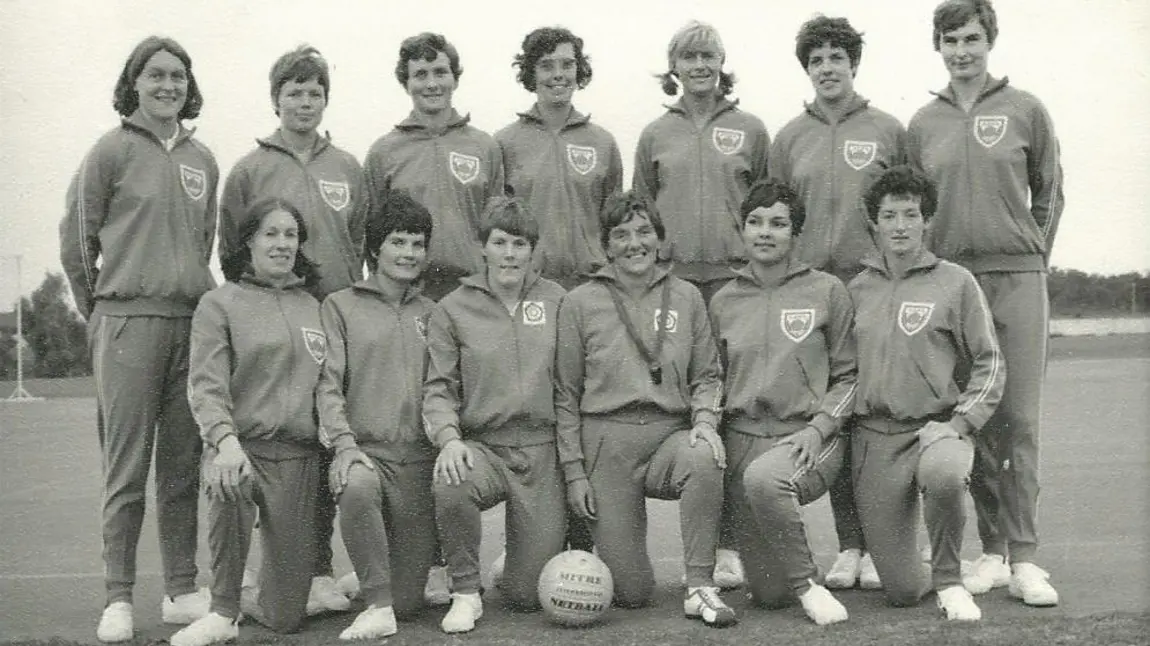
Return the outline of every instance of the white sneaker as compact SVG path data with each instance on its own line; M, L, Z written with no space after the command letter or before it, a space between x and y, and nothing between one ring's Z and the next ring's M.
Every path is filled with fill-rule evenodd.
M318 576L312 578L306 608L306 615L312 616L328 612L342 612L350 609L350 601L337 589L335 580L330 576Z
M854 587L859 575L861 560L861 550L851 548L840 552L830 570L825 577L825 587L833 589L848 589Z
M340 633L339 638L345 640L378 639L397 634L397 621L391 606L379 607L372 605L358 615L351 625Z
M169 642L171 646L207 646L212 644L236 640L239 634L237 621L214 612L209 612L208 614L180 630L170 637Z
M713 579L716 585L722 589L728 589L737 588L743 585L745 581L745 574L739 553L735 550L725 549L717 549L716 554L716 562L713 573Z
M860 588L867 590L881 590L883 587L872 557L870 553L866 553L860 558L859 577L858 577Z
M982 617L981 610L975 603L969 591L963 585L953 585L936 592L938 607L943 610L948 620L955 621L979 621Z
M339 593L351 600L358 598L360 594L360 583L355 572L353 571L339 578L336 582L336 588Z
M210 611L210 592L206 587L195 592L183 594L173 598L165 596L162 602L162 619L164 623L184 625L190 624L206 616Z
M801 604L808 617L815 623L821 626L846 621L849 617L846 609L832 594L827 588L810 580L810 587L799 598Z
M99 641L108 643L128 641L133 638L133 607L131 603L123 601L117 601L107 606L103 611L96 632Z
M1058 605L1059 601L1058 593L1049 582L1049 575L1045 570L1032 563L1025 562L1014 564L1012 574L1009 583L1009 594L1028 605L1038 607L1048 607Z
M431 606L443 606L452 603L453 596L451 592L450 578L446 567L437 565L430 568L428 572L428 577L423 593L425 602Z
M688 588L686 597L684 601L684 615L689 618L702 620L705 625L718 628L725 628L736 624L738 620L734 611L721 599L718 587L704 586Z
M1005 560L1005 556L985 553L969 565L968 571L963 575L963 584L967 591L974 595L984 594L992 589L1008 585L1011 580L1011 571Z
M491 570L491 579L493 587L499 587L501 584L503 579L506 559L506 551L504 550L499 555L492 565Z
M461 633L473 630L477 621L483 616L483 605L481 597L478 593L464 594L451 593L451 607L441 622L441 629L446 633Z

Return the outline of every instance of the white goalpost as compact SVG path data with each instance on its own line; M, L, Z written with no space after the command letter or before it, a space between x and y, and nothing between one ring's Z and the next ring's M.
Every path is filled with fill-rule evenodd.
M17 372L16 384L12 393L7 397L6 401L13 402L25 402L42 400L42 398L31 395L25 388L23 382L23 352L25 343L23 335L23 327L22 304L23 299L21 270L22 255L14 255L16 267L16 289L17 293L16 304L16 317L17 321L16 334Z

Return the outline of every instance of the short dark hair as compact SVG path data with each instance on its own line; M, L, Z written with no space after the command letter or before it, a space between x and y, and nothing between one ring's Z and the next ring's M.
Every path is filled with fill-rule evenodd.
M424 32L415 36L409 37L401 43L395 71L395 75L400 84L405 87L409 76L408 63L413 60L424 60L430 62L435 60L441 51L447 55L454 78L458 80L463 73L458 52L455 48L443 35L429 32Z
M303 280L306 287L314 286L319 280L317 265L307 257L302 248L308 239L308 229L302 213L293 203L277 198L266 198L251 205L245 213L238 229L239 243L227 258L222 259L221 266L226 279L231 282L238 282L243 275L251 270L251 251L248 244L258 231L266 216L277 211L285 211L293 217L297 226L299 245L292 270L294 274Z
M314 79L321 85L324 90L325 104L330 98L330 76L328 64L321 54L316 48L306 45L301 45L295 49L284 54L277 59L269 72L270 92L273 106L278 117L278 96L283 85L289 81L301 83Z
M740 207L740 226L745 226L748 215L757 208L768 208L777 203L781 203L787 206L789 211L792 233L796 235L801 234L805 223L806 214L803 202L797 191L790 185L778 179L771 178L755 182L750 188Z
M381 209L372 209L372 214L368 217L365 228L365 242L369 268L374 272L380 247L391 233L400 232L424 235L425 244L430 245L433 228L432 216L426 207L401 189L387 192Z
M479 231L479 241L485 245L493 231L497 229L505 232L511 235L526 238L534 250L539 238L539 230L538 223L531 214L522 200L512 197L496 195L488 199L485 206Z
M187 76L187 89L185 102L178 115L179 119L194 119L199 116L203 103L203 98L192 69L192 61L186 50L170 37L150 36L138 43L127 59L115 86L113 97L113 107L122 117L129 117L138 109L139 101L135 88L135 82L143 71L148 61L159 51L167 51L183 63Z
M946 0L935 8L933 18L933 28L932 39L934 50L939 51L941 38L944 33L961 28L971 20L976 18L985 30L989 44L993 46L997 38L998 30L996 13L990 0Z
M878 213L883 199L889 196L896 197L918 198L920 203L919 207L925 220L929 220L934 216L937 206L937 190L935 184L925 175L906 165L898 165L890 168L883 172L867 191L864 198L868 217L872 223L877 222Z
M855 30L846 18L834 18L819 15L802 24L796 38L796 57L805 71L808 67L810 52L828 43L831 47L839 47L846 51L852 67L858 69L864 43L861 32Z
M606 201L601 212L600 223L600 241L603 249L607 249L610 233L614 228L631 220L636 213L642 213L653 226L660 241L665 239L665 228L654 204L639 194L633 191L612 194Z
M519 68L515 79L527 90L533 93L536 89L535 67L542 57L553 52L563 43L570 43L574 51L576 63L576 79L579 89L585 88L592 79L592 70L589 58L583 51L583 40L573 34L570 30L560 27L542 27L530 32L523 40L520 53L515 55L513 66Z

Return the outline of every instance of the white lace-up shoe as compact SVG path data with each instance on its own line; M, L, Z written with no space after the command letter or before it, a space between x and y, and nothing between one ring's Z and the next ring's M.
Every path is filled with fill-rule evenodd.
M109 643L128 641L132 639L134 630L133 621L133 607L131 603L124 601L117 601L107 606L103 611L96 632L99 641Z
M833 589L849 589L854 587L858 579L861 562L861 551L857 549L848 549L840 552L831 568L825 577L825 587Z
M722 628L734 625L738 622L735 612L720 598L718 587L706 586L688 588L686 597L684 601L684 613L688 618L699 619L706 625L711 627Z
M328 612L343 612L350 608L350 600L338 590L334 578L330 576L318 576L312 578L306 608L306 615L312 616Z
M1006 586L1011 582L1011 571L1002 555L985 553L971 563L968 570L963 577L963 586L973 595L984 594L994 588Z
M1049 575L1045 570L1032 563L1025 562L1014 564L1012 574L1009 583L1009 594L1028 605L1038 607L1047 607L1059 605L1059 594L1049 582Z
M165 596L162 602L162 619L164 623L169 624L185 625L190 624L206 616L210 611L210 592L206 587L195 592L179 595L173 598Z
M446 633L460 633L469 632L475 628L475 624L483 615L483 604L479 593L463 594L452 593L451 598L451 607L441 622L441 629Z
M937 591L937 605L944 613L947 619L953 621L979 621L982 617L981 610L975 603L969 591L963 585L955 585Z
M343 640L355 640L378 639L396 634L398 629L395 615L391 606L379 607L372 605L358 615L351 625L340 633L339 638Z
M848 617L848 613L845 607L825 587L810 580L810 587L799 598L801 604L808 617L816 624L821 626L846 621Z
M236 640L239 635L237 621L214 612L209 613L172 635L169 640L170 646L203 646Z

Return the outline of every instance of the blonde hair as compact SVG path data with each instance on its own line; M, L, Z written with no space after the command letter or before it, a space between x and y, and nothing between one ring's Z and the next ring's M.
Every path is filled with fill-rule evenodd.
M725 49L717 29L711 24L692 20L677 31L672 37L667 48L667 63L668 71L655 76L660 80L663 91L669 96L674 96L678 91L678 82L673 72L675 65L675 61L682 52L703 46L712 47L718 51L721 60L725 62ZM720 70L718 92L720 96L727 96L732 91L735 80L734 75Z

